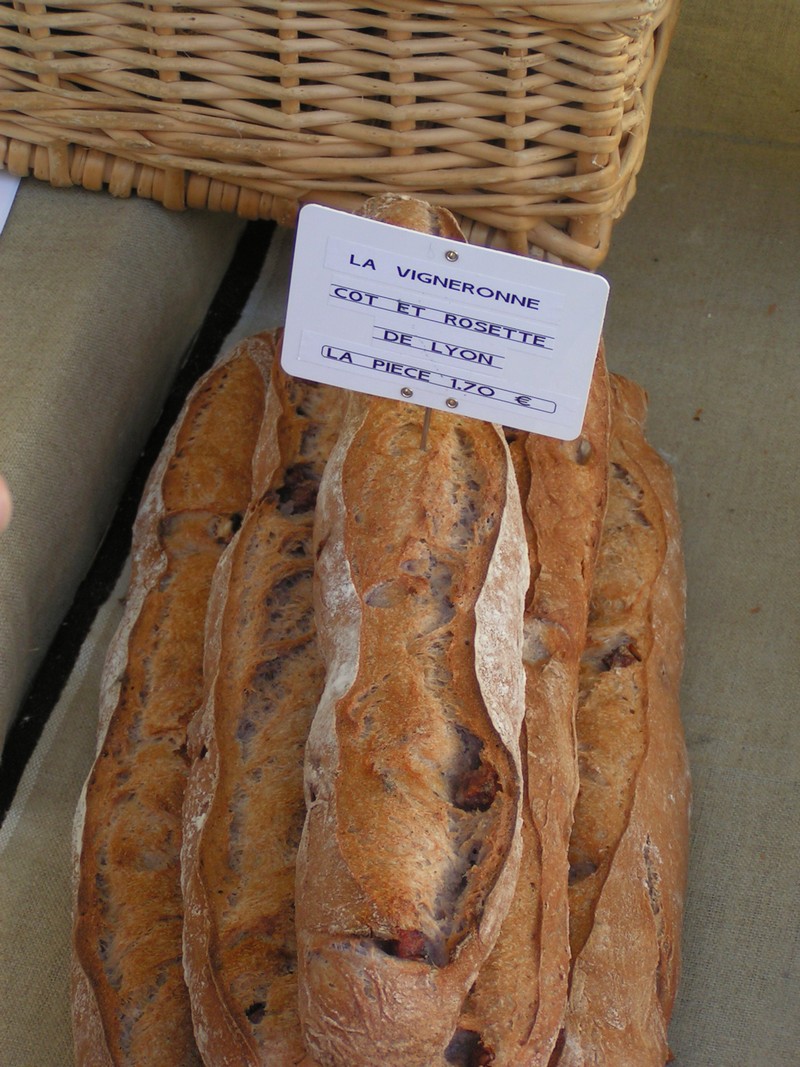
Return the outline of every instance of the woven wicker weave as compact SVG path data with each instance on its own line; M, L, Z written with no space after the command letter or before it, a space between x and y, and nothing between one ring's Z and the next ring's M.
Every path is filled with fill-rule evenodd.
M652 99L677 13L677 0L570 0L522 6L496 0L371 2L369 7L345 8L339 0L245 4L230 0L206 0L204 4L0 0L0 163L14 174L32 174L57 186L72 185L155 198L170 208L210 208L292 224L299 204L310 201L351 209L379 191L408 192L447 206L459 216L471 241L596 268L606 254L612 225L631 197L644 153Z

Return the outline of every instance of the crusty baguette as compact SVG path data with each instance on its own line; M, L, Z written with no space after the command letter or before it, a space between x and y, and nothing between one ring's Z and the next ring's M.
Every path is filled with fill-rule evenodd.
M568 1009L554 1065L565 1067L662 1067L669 1057L666 1032L676 990L687 860L690 780L678 702L684 639L685 579L673 477L669 468L644 438L646 394L632 382L613 375L610 496L593 591L577 721L581 783L570 847L570 936L573 958Z
M185 907L184 964L199 1048L207 1067L288 1067L304 1060L298 1015L294 918L295 855L304 819L303 756L309 725L324 684L324 669L317 647L313 614L313 524L318 482L338 431L345 392L286 377L276 359L264 423L256 451L253 502L215 573L207 624L204 704L191 728L192 763L185 802L182 871Z
M252 454L263 413L272 349L271 339L258 336L243 344L201 379L194 388L151 473L134 528L130 585L123 618L108 653L103 675L97 757L86 782L75 818L75 906L73 940L73 1025L76 1060L79 1067L195 1067L199 1065L181 967L180 808L187 770L186 725L202 694L203 624L213 571L250 498Z
M524 622L524 663L526 678L526 712L522 739L525 798L523 809L523 852L516 892L495 948L480 972L464 1008L449 1062L460 1067L476 1067L481 1063L546 1067L559 1033L566 1005L569 958L567 886L567 851L578 784L575 725L580 660L584 650L589 597L606 504L608 480L609 386L602 345L597 357L582 433L577 440L568 442L520 432L509 433L525 513L530 579Z
M322 1064L439 1063L453 1034L461 1001L495 939L513 891L520 850L521 769L517 737L523 709L522 674L514 652L521 637L521 603L527 578L521 511L510 455L496 428L447 416L433 416L426 451L421 451L421 414L392 403L352 397L344 431L325 476L317 517L317 608L328 679L307 747L306 784L309 809L298 859L297 900L301 1014L307 1045ZM389 194L367 201L360 213L384 222L460 241L464 239L451 212L405 196Z
M298 855L297 921L301 1015L307 1047L320 1063L370 1067L383 1062L421 1064L440 1062L456 1026L461 1003L498 934L513 892L519 862L521 781L518 738L524 710L524 680L521 667L522 612L527 575L521 508L508 448L501 431L490 424L433 412L426 451L420 450L421 411L409 406L354 395L320 489L316 525L319 639L327 670L326 688L311 727L306 758L307 819Z

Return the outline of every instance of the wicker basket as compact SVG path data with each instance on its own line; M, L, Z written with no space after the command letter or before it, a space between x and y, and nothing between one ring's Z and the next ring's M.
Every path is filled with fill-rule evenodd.
M310 201L353 210L367 197L383 191L408 192L452 208L473 242L596 268L606 255L613 223L630 199L644 153L652 101L677 13L677 0L570 0L522 5L498 1L370 0L369 7L344 7L340 0L243 4L234 0L158 3L0 0L0 164L17 175L32 174L57 186L74 185L154 198L170 208L210 208L292 224L299 204Z

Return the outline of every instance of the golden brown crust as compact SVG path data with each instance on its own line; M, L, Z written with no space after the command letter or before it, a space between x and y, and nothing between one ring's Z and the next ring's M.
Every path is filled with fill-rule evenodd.
M556 1064L561 1067L601 1064L616 1067L662 1067L669 1057L666 1030L673 1004L679 968L679 944L687 861L690 782L679 708L679 689L683 655L685 587L679 525L672 472L644 439L645 395L635 384L614 375L609 503L593 593L577 723L581 782L571 843L570 932L574 958L567 1015Z
M75 909L73 939L73 1022L77 1063L83 1067L198 1065L181 965L180 810L187 767L185 747L187 723L201 696L204 619L212 575L249 499L252 453L262 415L272 346L269 338L257 337L241 346L196 385L151 474L134 530L132 573L125 615L107 656L102 688L98 754L86 783L75 821Z
M387 193L370 198L362 205L357 214L362 216L405 228L463 242L465 238L454 215L446 208L432 205L426 201L401 194Z
M411 1063L435 1062L451 1039L461 1002L496 937L513 891L519 852L520 769L517 737L522 718L521 621L527 573L517 487L503 435L489 424L433 412L426 451L420 450L421 411L413 407L354 396L320 492L315 538L318 545L318 621L327 670L326 688L312 726L307 752L306 785L309 810L298 859L297 914L301 1009L307 1045L320 1063L373 1064L388 1056Z
M495 949L480 972L459 1023L468 1064L475 1062L476 1049L499 1064L546 1065L558 1035L566 1005L569 962L566 855L578 782L574 729L579 663L584 646L589 597L606 502L608 477L609 387L602 347L598 354L582 435L570 443L531 434L511 433L511 448L525 508L530 580L524 623L524 662L526 677L526 714L522 740L525 793L522 860L515 895Z
M299 1064L305 1056L298 1017L294 915L295 855L305 813L303 790L303 753L309 725L325 679L313 621L313 521L318 483L338 429L345 393L287 377L275 363L264 428L256 450L254 500L215 575L208 620L205 701L192 731L192 764L184 811L183 883L185 900L184 958L198 1041L206 1067Z

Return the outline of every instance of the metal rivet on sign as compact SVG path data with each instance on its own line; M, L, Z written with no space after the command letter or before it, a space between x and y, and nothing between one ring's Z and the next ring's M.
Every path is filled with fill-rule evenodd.
M413 390L406 386L401 389L401 395L406 398L409 398L413 396Z
M445 402L449 408L456 408L458 405L458 401L453 398L447 398Z
M445 258L450 262L455 262L459 259L458 253L454 250L449 250L445 252Z

